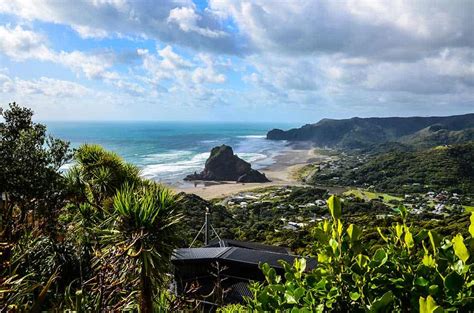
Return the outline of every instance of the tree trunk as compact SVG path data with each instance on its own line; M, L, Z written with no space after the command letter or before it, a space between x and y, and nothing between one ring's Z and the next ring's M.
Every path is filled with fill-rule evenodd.
M145 266L143 265L142 264L140 277L141 287L141 294L140 305L141 313L152 313L153 311L153 300L152 289L151 281L145 270Z

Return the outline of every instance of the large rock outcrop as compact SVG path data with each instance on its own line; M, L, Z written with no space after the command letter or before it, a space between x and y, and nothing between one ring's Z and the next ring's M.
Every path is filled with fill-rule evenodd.
M222 146L214 147L211 151L210 157L206 161L204 170L200 173L196 173L186 176L185 180L223 181L252 182L269 182L265 175L256 170L252 169L250 163L243 160L233 153L232 147L223 144Z

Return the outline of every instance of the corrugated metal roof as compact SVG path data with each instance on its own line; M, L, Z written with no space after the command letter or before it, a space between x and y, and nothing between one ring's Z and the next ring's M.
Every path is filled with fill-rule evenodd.
M283 268L278 261L283 260L291 264L293 263L296 258L300 257L291 255L266 251L252 250L243 248L239 248L233 247L221 255L221 259L257 265L261 263L268 263L270 266L278 268ZM312 261L308 259L307 265L309 265L308 268L313 268L316 264L315 260Z
M227 296L232 298L241 299L245 296L248 297L252 297L252 293L249 288L248 283L244 282L239 282L234 284L229 287L229 293Z
M187 260L208 259L216 259L225 252L232 248L226 247L220 247L212 248L207 247L205 248L184 248L175 250L171 260Z
M172 261L181 261L204 260L212 259L217 261L220 260L224 260L257 265L261 263L267 263L271 266L277 268L282 268L279 262L280 259L292 264L296 258L300 258L300 256L295 256L267 251L255 250L237 247L225 247L221 248L209 247L205 248L190 248L178 249L172 259ZM313 269L316 265L316 259L307 258L307 269Z
M259 243L255 242L249 242L227 239L223 239L221 240L217 239L213 239L207 247L240 247L255 250L261 250L274 252L279 253L288 254L287 248L278 246L273 246Z

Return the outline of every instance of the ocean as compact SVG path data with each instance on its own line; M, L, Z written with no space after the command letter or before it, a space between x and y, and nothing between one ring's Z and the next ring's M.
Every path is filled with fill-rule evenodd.
M230 145L238 156L251 163L253 168L259 169L272 164L276 155L289 148L285 141L270 141L265 139L266 132L273 128L288 129L299 125L280 123L235 123L213 122L56 122L43 122L47 127L49 133L54 136L70 142L72 147L76 148L85 143L95 143L117 153L127 161L134 164L140 168L142 176L151 179L176 186L185 184L182 179L188 174L202 170L212 148L223 144Z

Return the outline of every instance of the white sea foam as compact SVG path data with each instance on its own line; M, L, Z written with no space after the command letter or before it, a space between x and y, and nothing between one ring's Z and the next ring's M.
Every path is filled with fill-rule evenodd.
M205 162L209 156L209 153L200 153L187 160L185 160L167 163L163 163L147 165L142 168L141 173L143 177L154 179L159 179L168 180L179 177L201 170L204 166Z
M221 142L224 140L220 139L215 139L217 140L203 140L199 142L206 144L215 143Z
M170 151L163 153L150 154L146 155L143 157L143 161L147 163L159 163L172 162L183 159L184 158L193 155L193 151L181 150L170 150Z
M266 138L266 135L246 135L242 136L236 136L239 138L248 138L250 139L255 138L253 139L258 138Z
M239 157L246 161L250 163L256 162L267 158L268 156L264 154L260 153L236 153L238 156Z

